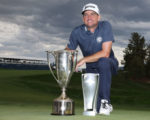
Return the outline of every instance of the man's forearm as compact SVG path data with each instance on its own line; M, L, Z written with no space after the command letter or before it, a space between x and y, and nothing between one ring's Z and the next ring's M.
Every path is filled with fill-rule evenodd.
M82 59L85 60L85 63L91 62L95 62L99 60L99 59L103 57L108 58L110 54L112 46L112 42L111 41L103 43L102 48L102 50L95 53L95 54L88 56Z
M100 51L96 53L89 56L87 56L83 58L85 61L85 63L91 62L95 62L99 60L100 58L104 57L108 58L109 57L109 53L107 53L103 51Z

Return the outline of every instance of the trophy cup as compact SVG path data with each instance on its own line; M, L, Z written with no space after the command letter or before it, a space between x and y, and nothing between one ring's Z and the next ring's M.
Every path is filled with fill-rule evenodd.
M84 110L83 115L91 116L95 116L97 112L96 111L97 97L99 82L99 74L95 73L84 73L86 74L82 74L82 86L83 92L84 106Z
M47 59L50 70L53 76L61 88L62 89L62 93L59 98L54 99L52 107L52 115L74 115L74 101L68 97L67 97L66 93L66 89L72 75L75 69L75 68L77 61L77 54L78 52L76 50L72 51L62 50L58 50L60 51L47 51ZM50 55L53 55L55 59L56 69L56 73L55 75L52 69L50 59Z

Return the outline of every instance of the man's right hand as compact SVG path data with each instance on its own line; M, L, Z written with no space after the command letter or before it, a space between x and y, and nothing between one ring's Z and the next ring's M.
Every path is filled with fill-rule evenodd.
M66 46L65 50L67 50L73 52L75 50L72 50Z

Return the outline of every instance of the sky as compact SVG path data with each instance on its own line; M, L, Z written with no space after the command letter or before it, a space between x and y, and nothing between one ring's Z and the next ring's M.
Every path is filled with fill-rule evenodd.
M101 20L106 20L110 22L112 26L113 32L115 39L115 43L113 43L113 49L115 54L119 61L123 60L123 50L127 47L128 41L131 37L131 33L138 32L142 36L144 36L148 43L150 39L150 17L149 13L150 9L150 0L0 0L0 57L28 58L31 59L39 59L46 60L46 55L45 51L50 50L57 50L64 49L68 42L71 31L77 26L83 24L81 12L83 7L86 3L95 3L99 6L101 15ZM78 47L79 55L78 59L83 58L80 50Z

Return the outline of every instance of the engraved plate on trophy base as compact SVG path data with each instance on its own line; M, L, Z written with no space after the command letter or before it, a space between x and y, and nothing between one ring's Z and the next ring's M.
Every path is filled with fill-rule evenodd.
M53 102L52 111L52 115L74 115L74 101L71 99L70 98L62 99L58 98L60 99L55 99Z

